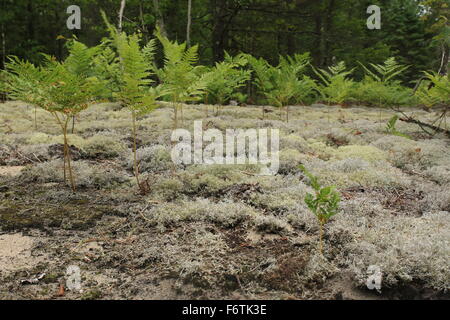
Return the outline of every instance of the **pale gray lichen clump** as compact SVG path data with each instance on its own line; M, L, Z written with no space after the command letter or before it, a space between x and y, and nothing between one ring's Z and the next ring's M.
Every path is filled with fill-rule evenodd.
M111 206L104 210L112 215L101 218L90 232L102 231L114 235L125 232L124 238L136 236L132 246L115 244L91 266L116 268L121 260L140 270L146 268L166 277L175 277L177 290L182 290L188 284L215 292L240 290L250 297L265 294L276 298L295 293L297 297L312 298L317 289L329 290L333 282L348 276L351 285L364 289L369 265L379 266L383 274L383 289L396 289L408 283L448 293L450 273L450 147L448 139L438 135L432 138L423 137L415 126L398 122L397 129L413 139L386 134L385 123L393 114L384 109L382 123L379 112L366 108L327 109L320 107L291 107L291 122L280 121L277 109L260 119L261 109L256 107L223 107L217 117L209 109L209 117L205 120L205 106L186 105L184 109L184 128L193 131L193 120L203 120L204 128L217 128L223 132L228 128L280 128L280 170L276 176L259 176L260 165L175 165L171 158L172 108L161 108L138 120L137 155L142 180L149 186L147 195L138 195L133 177L133 162L129 112L113 104L96 105L81 114L75 123L74 134L69 135L76 186L80 189L77 196L66 190L63 183L62 140L57 127L45 113L38 111L38 130L34 131L34 110L10 102L1 106L0 125L0 166L25 166L17 176L0 174L0 187L7 185L11 190L0 195L1 206L11 211L0 211L0 219L12 219L9 212L23 212L29 203L12 196L16 191L25 189L33 195L33 203L62 203L84 197L96 205ZM335 185L342 197L339 212L325 226L323 257L317 254L318 228L317 222L303 201L306 194L313 192L306 177L297 169L301 163L325 185ZM21 219L3 220L1 226L21 226ZM75 224L66 218L63 224L68 229ZM424 121L434 115L423 112ZM129 290L141 290L129 282ZM117 219L118 226L108 222Z

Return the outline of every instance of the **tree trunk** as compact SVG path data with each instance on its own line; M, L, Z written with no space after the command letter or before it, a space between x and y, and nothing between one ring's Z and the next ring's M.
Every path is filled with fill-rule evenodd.
M167 33L165 27L164 19L162 14L160 10L159 4L159 0L153 0L153 4L155 12L156 18L156 25L159 29L161 34L163 37L167 37Z
M325 67L331 64L332 64L332 58L330 55L330 47L331 41L329 40L333 37L331 37L330 33L332 29L334 12L335 6L335 0L329 0L329 4L328 4L326 20L325 27L325 31L323 35L324 37L324 60L323 62Z
M3 23L1 26L1 52L2 56L0 69L5 69L6 61L6 37L4 25Z
M448 44L446 43L442 45L442 56L439 71L438 73L443 76L447 75L448 73L448 67L450 60L450 48Z
M139 10L141 26L142 32L144 36L145 42L146 44L148 41L148 30L145 24L144 17L144 11L143 7L142 0L139 3Z
M190 40L191 34L191 33L192 13L192 0L188 0L188 16L187 29L187 33L186 38L187 48L190 48L191 44L191 38Z
M315 30L316 36L314 40L314 48L313 54L314 64L319 67L322 66L322 18L320 13L315 16Z
M28 40L30 41L34 40L34 13L33 2L32 0L28 0L27 6L28 16L27 18L28 22L27 28L28 34Z
M122 30L122 28L123 16L126 3L126 0L121 0L121 4L119 12L119 18L118 29L120 33Z
M224 55L225 45L227 37L225 26L226 24L225 19L224 12L226 8L227 0L210 0L210 2L212 13L212 22L213 26L212 37L212 42L213 56L214 62L222 61L224 59Z
M0 63L1 61L0 70L4 70L5 69L6 61L6 36L4 24L2 23L0 27L1 37L1 57ZM0 102L5 102L6 100L6 93L0 91ZM4 1L3 3L3 10L4 8ZM1 79L0 79L1 82L3 80Z

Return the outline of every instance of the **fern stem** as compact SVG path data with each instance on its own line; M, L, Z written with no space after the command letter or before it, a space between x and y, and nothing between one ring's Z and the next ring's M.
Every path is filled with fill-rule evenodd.
M142 186L139 179L139 174L137 156L137 137L136 131L137 133L136 124L136 115L134 109L132 112L132 122L133 142L133 147L134 167L134 172L137 183L140 190L143 191Z
M38 127L37 126L37 108L35 105L34 110L34 119L35 129L37 132Z
M64 147L66 151L66 156L69 174L69 176L71 187L74 192L76 191L73 174L72 172L71 163L70 149L68 144L67 135L67 128L70 117L67 117L64 126Z
M323 222L320 222L319 240L319 251L322 256L323 254L323 231L324 225L323 227Z
M66 147L65 140L64 138L63 156L63 160L64 164L63 167L63 171L64 183L68 182L67 181L66 166L66 158L67 152ZM57 121L60 126L64 134L64 125L59 118L57 114L58 113L52 112L53 115Z

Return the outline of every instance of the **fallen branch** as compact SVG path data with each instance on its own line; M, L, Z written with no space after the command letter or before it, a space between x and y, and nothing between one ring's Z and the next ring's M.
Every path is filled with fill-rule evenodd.
M431 135L428 131L424 129L424 127L427 128L434 130L436 132L443 133L449 137L450 139L450 130L448 130L441 128L440 127L425 123L410 117L405 117L407 118L399 118L400 121L403 121L409 123L413 123L418 125L427 133Z
M428 129L432 129L436 133L442 133L446 135L446 136L450 138L450 130L444 129L438 126L433 125L440 119L442 124L442 120L446 115L450 108L446 108L438 118L431 124L420 121L408 115L398 108L390 108L393 110L402 114L404 116L399 118L399 120L408 123L412 123L416 124L426 133L431 136L435 135L427 130Z

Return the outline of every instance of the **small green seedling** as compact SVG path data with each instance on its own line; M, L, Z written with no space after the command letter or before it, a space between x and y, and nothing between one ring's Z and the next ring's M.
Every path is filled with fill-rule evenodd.
M394 135L403 137L408 139L412 139L409 136L398 131L396 127L396 122L398 121L399 117L396 115L395 115L387 122L386 127L386 132L391 134Z
M317 218L319 223L320 228L319 243L319 250L322 255L323 249L323 234L324 226L329 220L333 216L338 213L339 204L340 200L340 194L336 191L334 186L329 186L323 187L318 183L318 178L313 175L302 165L298 166L302 172L309 178L311 186L315 191L315 195L307 193L304 200L308 207L314 214Z

